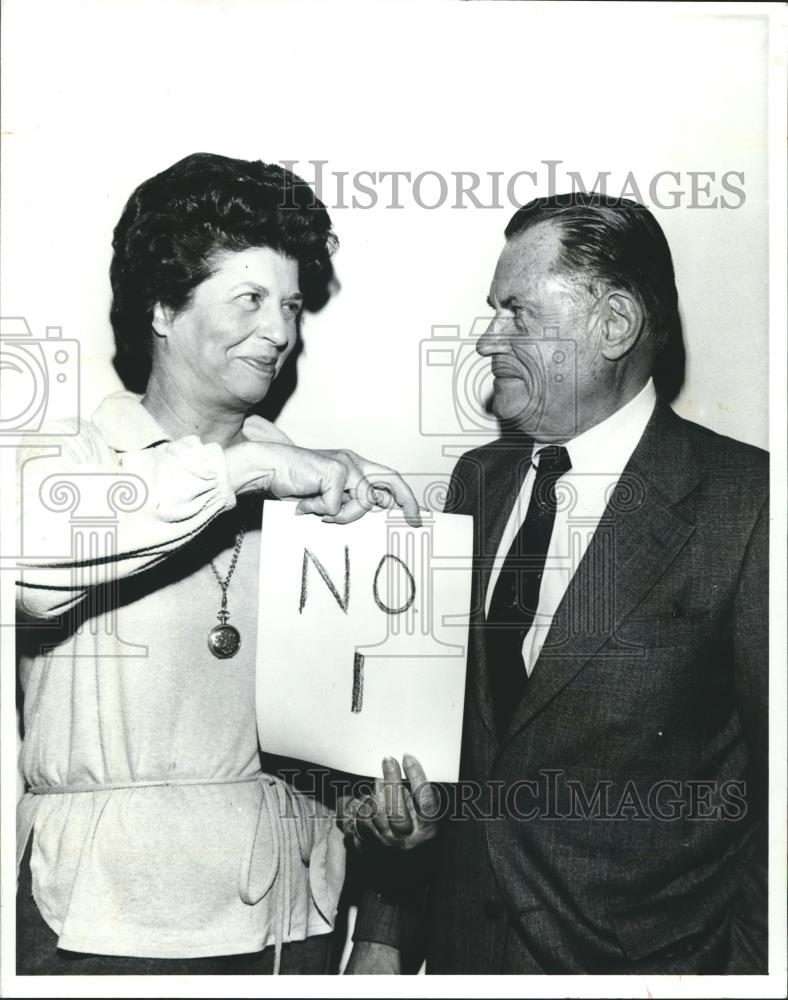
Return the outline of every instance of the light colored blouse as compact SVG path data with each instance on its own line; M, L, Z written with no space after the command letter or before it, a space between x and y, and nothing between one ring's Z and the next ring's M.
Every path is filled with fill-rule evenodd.
M259 768L254 691L261 501L249 521L228 593L229 620L242 634L241 648L232 659L218 660L207 648L207 634L216 623L222 593L209 565L212 557L222 579L229 567L241 510L255 504L253 497L239 504L229 484L223 448L191 436L171 442L136 396L121 391L106 398L90 420L59 426L58 434L19 451L22 559L17 590L25 734L19 763L28 789L19 805L19 857L32 830L32 890L41 913L65 950L145 957L194 957L251 952L332 929L344 876L345 846L329 810ZM272 424L251 416L243 427L248 440L288 441Z

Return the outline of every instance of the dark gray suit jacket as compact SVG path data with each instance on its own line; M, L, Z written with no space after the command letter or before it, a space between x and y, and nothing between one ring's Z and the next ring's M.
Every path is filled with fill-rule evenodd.
M425 944L429 973L766 973L767 856L768 454L679 418L666 404L659 402L561 604L508 733L496 739L489 693L483 610L492 561L530 461L530 442L503 439L465 454L455 468L449 509L475 517L475 571L461 774L438 840L397 860L380 859L381 884L361 902L355 938L402 944L404 934ZM428 885L423 907L403 890L409 878L411 888Z

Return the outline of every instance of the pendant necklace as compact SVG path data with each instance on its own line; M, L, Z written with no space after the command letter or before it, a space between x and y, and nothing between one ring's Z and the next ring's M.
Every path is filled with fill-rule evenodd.
M227 623L230 617L227 607L227 592L231 578L235 570L244 536L244 531L241 527L238 533L229 569L223 581L211 559L210 563L211 569L222 591L222 596L220 609L217 615L220 623L209 631L207 643L210 650L217 658L230 658L236 654L241 644L241 637L239 631L233 626Z

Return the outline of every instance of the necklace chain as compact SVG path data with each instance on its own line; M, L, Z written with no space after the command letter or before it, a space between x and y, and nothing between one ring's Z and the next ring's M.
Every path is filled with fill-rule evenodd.
M227 573L223 581L212 559L210 562L211 569L217 582L222 590L222 599L221 606L224 610L227 605L227 590L236 567L244 537L244 529L240 528L238 532L234 549L230 565Z

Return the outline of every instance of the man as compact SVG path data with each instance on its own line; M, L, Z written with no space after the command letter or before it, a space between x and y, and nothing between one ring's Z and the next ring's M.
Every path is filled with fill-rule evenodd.
M361 904L350 971L398 971L405 937L423 939L429 973L767 973L767 454L679 418L656 393L652 377L666 346L682 338L670 248L653 216L639 204L590 194L539 198L514 214L489 292L495 317L477 347L493 363L495 412L509 434L462 457L455 470L454 511L475 517L475 578L460 782L450 800L433 788L430 809L396 815L400 796L390 782L371 820L358 813L351 826L387 845L419 849L397 856L373 843L365 852L384 878ZM404 761L412 789L422 777L416 761ZM384 777L399 778L398 764L385 761ZM418 888L428 890L422 916Z

